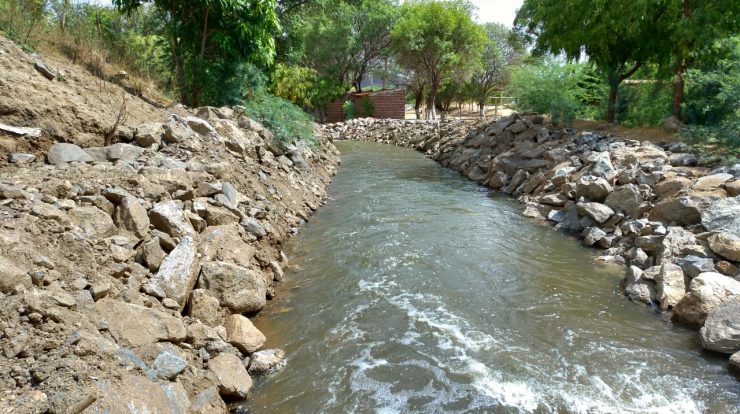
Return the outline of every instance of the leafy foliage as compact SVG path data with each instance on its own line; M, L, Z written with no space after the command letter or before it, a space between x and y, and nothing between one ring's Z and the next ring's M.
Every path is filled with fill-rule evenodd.
M312 107L313 103L314 85L316 84L317 72L313 69L297 66L290 66L280 63L276 65L275 70L272 75L272 90L274 94L290 101L297 105L307 108Z

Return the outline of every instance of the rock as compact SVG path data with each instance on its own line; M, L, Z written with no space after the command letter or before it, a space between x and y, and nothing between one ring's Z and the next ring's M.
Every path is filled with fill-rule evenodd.
M611 162L610 155L608 151L602 152L597 155L596 158L591 167L591 175L603 178L609 181L613 180L617 175L617 171Z
M684 297L686 290L683 271L679 266L669 263L665 263L661 267L656 279L656 297L660 304L661 310L665 311L673 307Z
M124 198L116 209L114 217L114 222L118 224L118 226L134 233L137 237L142 238L149 232L149 220L146 209L143 207L135 197L129 196Z
M210 197L222 192L222 184L220 183L206 182L202 182L198 184L196 191L196 197Z
M576 183L576 193L578 197L584 197L589 200L599 202L604 201L607 196L612 190L611 186L604 178L591 176L582 176Z
M260 221L252 217L246 217L242 220L241 224L247 232L259 238L263 237L267 235L267 233L265 229L260 222Z
M194 131L187 125L177 121L178 120L169 120L164 126L165 139L167 142L172 144L177 143L188 141L197 137L196 131Z
M233 345L242 352L246 354L251 354L260 349L266 341L266 337L256 328L248 318L238 314L235 314L228 317L224 324L226 331L226 341Z
M135 129L135 140L136 144L142 147L148 147L154 144L161 146L164 133L164 129L162 123L156 122L140 125Z
M656 185L653 190L655 194L662 198L668 198L677 196L681 192L690 188L692 184L691 180L687 178L678 176L670 176L672 177L667 177Z
M590 227L584 230L583 239L584 243L588 246L593 246L608 235L602 230L596 227Z
M219 395L219 390L215 387L211 387L199 392L191 402L190 410L188 414L205 414L224 413L229 411L226 405Z
M723 303L709 311L704 325L700 331L700 337L702 346L706 349L713 351L732 354L740 350L740 298L735 300Z
M625 281L625 295L634 301L649 304L656 300L657 296L655 282L643 277L644 272L636 266L631 266L627 269Z
M714 235L709 238L709 246L713 252L725 258L735 262L740 262L740 237L729 233L720 232L720 233Z
M231 225L215 226L209 227L201 234L199 250L205 261L216 260L235 264L244 267L248 267L255 253L254 246L245 243L240 234L240 227L236 224Z
M158 237L154 237L148 242L144 243L142 251L142 257L145 263L151 272L155 272L159 269L163 261L166 256L166 254L162 248L160 239Z
M700 274L691 281L688 292L682 300L674 307L673 314L673 319L697 328L703 326L708 312L723 303L740 298L740 282L718 273L709 272Z
M489 186L496 189L501 188L505 186L508 179L507 174L502 171L496 171L493 175L489 181Z
M209 368L215 375L218 381L218 387L221 395L246 399L253 384L252 380L239 358L231 354L223 353L209 361Z
M215 326L219 325L221 321L220 306L219 300L204 289L196 289L191 292L191 297L189 303L189 313L192 318L196 319L209 326Z
M110 299L102 299L96 303L96 308L100 315L107 320L109 330L119 344L134 347L157 343L161 341L180 342L186 338L186 331L181 319L156 310L137 305Z
M117 143L106 148L107 158L111 161L116 161L120 160L125 161L130 161L138 159L144 152L143 148L129 144L123 143Z
M200 118L192 116L184 118L185 123L194 131L201 135L206 136L210 134L217 134L217 131L206 121Z
M37 128L19 127L8 125L0 122L0 131L6 132L15 135L23 137L37 138L41 136L42 132L42 128Z
M740 351L739 351L737 352L736 352L730 357L729 362L729 371L735 375L736 377L740 377Z
M272 261L269 265L271 270L273 271L273 280L278 281L283 281L284 277L284 273L282 268L280 264L276 261Z
M681 121L677 116L671 116L666 118L661 122L661 126L664 131L670 133L676 133L681 129L683 125Z
M261 375L282 368L285 364L285 353L279 349L268 349L253 353L248 359L247 370L250 375Z
M715 272L714 261L710 258L704 258L691 255L680 257L674 262L681 267L684 272L684 274L691 278L695 277L702 273L711 272Z
M175 300L182 311L196 282L199 269L199 264L196 249L196 244L194 240L191 236L185 236L178 245L164 260L155 276L149 281L155 286L157 286L163 290L168 298Z
M603 203L615 211L620 211L629 216L634 218L638 218L640 214L640 203L643 201L638 188L635 184L628 184L609 193Z
M152 365L152 367L156 372L159 378L167 380L173 380L188 367L187 361L180 356L171 351L163 350L156 357Z
M693 184L693 189L697 191L710 191L715 190L725 183L735 178L732 174L720 173L718 174L708 175L700 178Z
M72 223L83 231L86 237L92 240L97 240L112 236L118 231L110 215L95 206L81 206L70 210L67 214Z
M66 143L54 143L47 154L47 159L50 164L57 165L73 162L92 162L93 160L90 155L77 145Z
M656 264L661 264L671 262L677 257L686 253L688 247L697 244L697 239L693 234L681 227L672 226L667 229L666 235L661 238L661 236L656 236L661 239L657 251ZM647 249L643 247L647 251L652 251Z
M689 153L673 153L669 158L669 164L676 166L693 166L697 165L698 161L698 157L696 155Z
M548 205L558 207L563 207L569 200L565 195L561 194L552 194L543 196L539 199L539 203L544 205Z
M714 201L710 205L701 215L701 223L708 231L722 231L740 237L740 196L736 196L738 197L721 199Z
M208 290L218 298L223 305L238 313L257 312L263 308L266 302L266 287L264 279L261 275L249 269L221 261L205 262L202 268L199 286Z
M740 195L740 180L736 179L736 180L730 183L725 183L724 187L729 197L736 197Z
M578 203L577 208L578 212L583 215L589 217L598 223L603 223L607 221L614 213L614 211L606 205L594 202L588 202L586 203Z
M34 69L38 72L49 81L53 81L56 77L56 74L43 63L44 62L39 61L35 61L34 64Z
M110 292L111 288L111 284L107 282L99 282L92 285L90 289L90 292L94 300L98 300L103 298Z
M156 229L161 231L175 238L194 235L195 231L177 201L166 201L155 204L153 208L149 211L149 219Z
M17 286L22 286L29 289L32 285L32 279L27 272L8 259L0 255L0 291L3 293L8 294L13 292Z
M29 164L36 160L36 156L32 154L20 153L16 152L9 155L9 160L11 163L20 165Z
M702 211L709 205L709 201L703 197L691 196L684 196L675 199L664 201L655 205L650 215L650 219L663 222L669 224L674 223L677 225L686 226L700 223Z

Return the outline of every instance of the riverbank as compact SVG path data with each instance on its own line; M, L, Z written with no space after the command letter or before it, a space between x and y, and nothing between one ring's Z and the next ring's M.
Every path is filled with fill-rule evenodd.
M299 142L278 146L271 131L243 115L243 107L157 108L117 86L92 77L76 65L48 58L46 64L65 76L52 81L33 69L37 60L0 37L0 66L5 74L0 84L5 99L0 117L0 143L5 162L0 164L0 379L0 412L27 413L123 413L138 412L201 413L228 412L228 403L248 398L254 377L281 363L282 351L264 349L265 337L249 320L275 295L287 261L282 245L326 201L326 189L339 165L338 150L316 130L316 145ZM120 111L113 98L120 95L126 103ZM115 144L106 145L107 134Z
M682 143L664 144L621 139L616 136L551 127L540 115L523 116L516 114L496 122L452 120L444 123L362 119L322 127L332 138L378 142L414 148L442 164L483 185L518 198L525 206L523 214L527 217L579 236L585 245L604 250L601 261L627 266L623 286L625 295L633 301L656 307L673 321L699 329L699 338L704 349L730 355L730 369L737 369L740 362L740 274L738 270L740 249L740 166L720 166L721 159L693 152Z

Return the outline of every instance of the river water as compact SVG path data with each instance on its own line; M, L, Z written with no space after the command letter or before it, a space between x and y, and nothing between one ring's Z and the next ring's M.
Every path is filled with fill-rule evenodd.
M625 412L644 413L739 412L740 384L727 373L726 359L702 353L696 332L669 325L650 308L627 301L618 290L622 269L597 267L592 261L597 251L581 247L576 240L523 218L517 202L494 194L411 150L372 143L340 142L343 164L330 189L330 200L290 244L291 268L279 290L281 295L254 321L269 339L267 346L284 348L288 356L287 367L257 383L248 411L255 413L600 413Z

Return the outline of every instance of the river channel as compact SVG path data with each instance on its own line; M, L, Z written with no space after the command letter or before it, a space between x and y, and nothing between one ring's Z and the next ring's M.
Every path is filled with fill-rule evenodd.
M287 253L292 262L278 296L254 321L269 339L267 346L285 349L288 359L286 368L258 381L248 408L251 413L674 413L734 413L740 406L740 383L727 373L726 359L702 352L696 332L669 324L652 309L626 300L618 289L623 269L597 266L592 262L598 251L584 248L573 238L521 217L521 204L476 185L412 150L373 143L339 142L343 164L330 189L330 200L288 245Z

